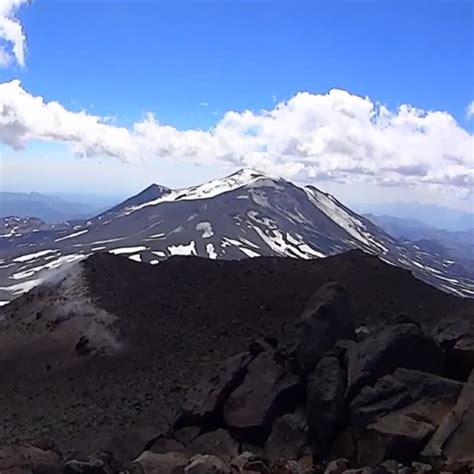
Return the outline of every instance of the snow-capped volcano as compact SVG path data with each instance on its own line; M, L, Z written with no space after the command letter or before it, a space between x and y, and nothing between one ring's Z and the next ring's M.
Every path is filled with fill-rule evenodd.
M305 259L320 258L356 248L378 255L387 262L412 270L418 277L443 289L467 296L474 296L473 276L460 264L411 244L400 243L365 218L356 214L333 197L312 186L301 187L281 178L276 178L253 170L245 169L228 176L197 186L176 190L154 185L93 219L85 221L64 230L48 230L20 235L12 235L2 239L0 266L0 300L7 301L27 290L45 278L50 271L91 254L102 251L126 256L133 260L154 265L171 255L195 255L215 259L237 259L270 255Z

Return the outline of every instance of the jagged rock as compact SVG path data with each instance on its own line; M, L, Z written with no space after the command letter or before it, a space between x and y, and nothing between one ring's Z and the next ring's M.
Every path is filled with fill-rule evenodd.
M442 321L436 328L434 332L434 336L437 342L445 349L447 354L446 359L446 372L449 377L459 380L466 381L469 375L474 368L474 323L466 318L450 317Z
M270 474L301 474L302 472L300 466L297 462L293 460L281 459L276 459L271 462L270 467Z
M199 426L206 425L208 429L216 428L218 427L223 407L230 394L240 385L244 378L247 371L247 367L255 357L245 352L229 358L218 368L217 372L213 378L207 380L203 379L195 386L190 389L186 395L182 413L177 419L174 425L175 430L186 426L199 425Z
M104 447L104 451L111 453L114 460L123 466L127 465L145 450L150 439L135 431L131 431L129 432L123 432L115 435L109 443Z
M448 464L456 462L467 466L474 467L474 370L468 381L464 386L453 409L446 414L435 433L421 454L428 459L434 459L438 458L445 459Z
M273 423L271 434L265 444L264 451L264 457L268 459L275 459L280 458L290 460L296 460L301 458L305 453L309 444L307 433L305 429L305 421L303 416L298 412L293 414L287 414L275 420Z
M343 428L347 417L345 402L346 378L345 370L341 367L337 357L331 355L323 357L311 376L307 392L307 419L309 428L322 444L327 447L331 445L339 431Z
M185 468L189 462L188 456L180 452L171 452L163 454L154 453L149 451L145 451L131 464L131 472L138 474L142 473L145 474L182 474L185 472Z
M355 460L357 456L356 447L356 443L354 438L354 434L352 429L350 426L345 428L335 440L332 446L332 454L334 458L347 458L351 463Z
M417 462L412 462L412 464L411 465L415 473L419 474L426 473L433 471L433 469L431 465L425 463Z
M188 446L188 450L193 454L197 454L197 453L216 456L224 460L229 460L238 455L239 447L238 443L232 438L228 431L221 429L214 431L205 433L194 439Z
M337 459L330 462L328 464L324 472L324 474L341 474L346 470L349 468L349 460L342 458L341 459Z
M424 446L430 435L434 432L435 428L432 424L406 414L393 413L385 416L368 426L364 434L360 437L357 450L359 463L366 464L372 467L376 466L383 461L390 458L408 462L415 458Z
M350 406L352 426L356 440L359 464L374 466L386 459L393 458L411 462L423 447L423 443L453 406L456 401L463 386L461 383L430 374L404 369L397 369L393 374L384 376L372 387L364 387Z
M187 474L230 474L231 470L221 459L216 456L210 455L197 455L191 459L190 464L185 468L184 472Z
M388 327L377 334L372 335L358 343L348 347L346 354L348 370L348 384L346 397L350 402L354 397L364 386L373 384L380 378L398 368L404 368L442 375L444 367L444 352L432 338L424 334L422 330L415 324L408 323Z
M287 351L296 357L303 372L307 374L312 372L325 353L331 349L337 341L344 339L356 340L356 335L349 301L345 290L337 283L327 283L320 288L310 299L307 303L300 319L295 326L295 331L287 345Z
M30 473L41 465L54 465L58 463L59 459L57 455L53 452L40 449L30 445L19 445L17 446L7 446L0 448L0 472L3 474L13 474Z
M444 318L436 327L434 331L434 339L445 349L452 349L457 341L472 331L471 321L465 318L449 316L451 317Z
M161 436L155 439L148 449L149 451L160 454L164 454L168 452L178 452L187 453L187 450L185 446L174 438L167 436Z
M103 462L83 462L75 460L71 460L66 463L64 467L63 473L66 474L111 474L116 471L111 469L108 465Z
M230 464L232 471L238 473L243 472L247 473L258 472L266 473L270 471L269 470L266 461L262 458L254 453L250 451L243 451L240 455L236 456L231 462Z
M188 445L200 435L202 431L199 427L191 426L189 427L185 427L181 429L174 432L173 434L173 438L186 447Z
M242 383L229 397L224 408L224 418L227 426L245 433L248 440L256 444L262 444L268 436L273 420L284 413L294 410L304 395L302 381L284 366L275 360L273 351L268 350L258 355L253 362L248 365L248 373Z
M376 474L401 474L400 470L404 469L404 466L396 460L392 459L388 459L373 469L373 473Z

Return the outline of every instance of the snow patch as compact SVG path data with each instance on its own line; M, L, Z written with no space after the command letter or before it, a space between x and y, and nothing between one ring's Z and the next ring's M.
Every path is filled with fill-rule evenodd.
M24 255L21 256L13 259L12 261L15 262L24 262L35 259L41 257L50 253L59 252L59 250L55 249L47 249L49 250L45 250L30 254Z
M260 254L250 249L243 247L238 247L240 251L241 251L248 257L252 258L259 257L260 255Z
M201 222L197 224L196 224L195 228L197 232L198 231L202 232L201 238L209 238L213 236L214 234L211 223L209 222Z
M86 229L68 235L57 239L55 239L55 242L63 241L64 240L73 238L84 234L90 231L88 230L90 229Z
M167 246L168 250L171 255L197 255L195 247L195 241L191 241L189 244L185 245L185 244L173 246Z
M129 254L145 250L148 248L145 246L136 246L134 247L125 247L113 249L110 249L108 252L115 255L125 254Z
M215 251L214 245L212 243L208 243L206 246L206 250L210 259L217 259L217 254Z

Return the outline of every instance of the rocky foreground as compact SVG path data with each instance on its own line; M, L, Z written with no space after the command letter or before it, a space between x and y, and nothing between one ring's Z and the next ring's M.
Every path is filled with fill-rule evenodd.
M44 440L35 445L12 443L0 450L0 473L73 473L108 474L117 472L202 474L207 473L347 473L474 472L474 318L470 315L447 317L428 329L405 313L393 315L383 322L369 326L357 326L347 293L341 285L335 282L323 284L307 302L300 318L285 328L284 335L255 337L246 350L221 361L212 374L190 387L184 395L176 391L179 408L173 418L150 435L128 429L118 430L100 450L78 459L55 453L55 440ZM74 349L87 355L89 340L84 337Z

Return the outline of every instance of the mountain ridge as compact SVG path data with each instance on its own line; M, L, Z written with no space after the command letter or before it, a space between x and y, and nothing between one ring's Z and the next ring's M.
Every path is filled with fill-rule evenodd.
M91 219L62 230L41 230L24 235L12 235L1 239L2 259L0 263L0 300L8 301L26 291L62 266L82 259L93 253L103 251L127 256L133 260L154 265L172 255L193 255L216 259L235 259L264 256L277 256L307 259L325 257L353 249L359 249L378 256L385 261L411 270L420 278L445 290L465 296L474 296L474 274L459 261L451 260L410 243L398 241L367 219L355 213L331 195L311 186L302 187L282 178L276 178L254 170L244 169L225 177L196 186L175 190L154 184L109 210Z

